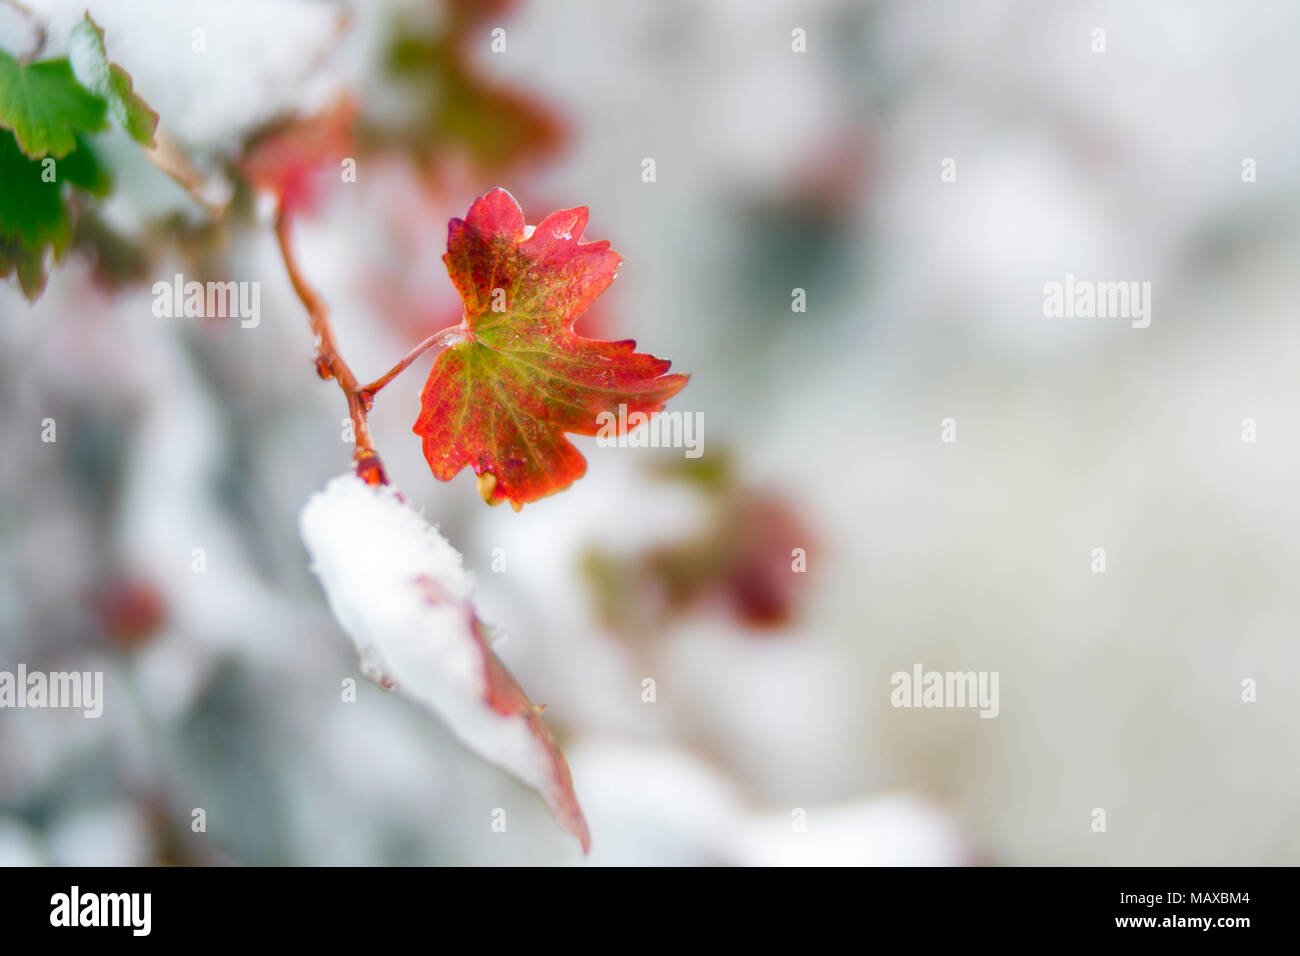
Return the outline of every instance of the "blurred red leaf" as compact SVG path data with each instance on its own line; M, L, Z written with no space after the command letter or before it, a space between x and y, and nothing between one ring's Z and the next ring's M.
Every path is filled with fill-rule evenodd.
M808 553L815 547L814 535L795 507L779 493L744 486L726 452L717 450L708 460L682 461L655 470L662 476L686 483L704 496L709 508L699 530L623 558L592 548L582 558L582 570L592 591L598 614L606 627L631 636L647 636L658 633L676 617L708 609L724 612L749 629L760 633L785 625L795 616L806 589Z
M126 649L135 648L146 642L165 622L167 615L166 602L160 590L150 581L139 578L125 578L107 583L99 588L91 595L90 602L100 626L107 637L115 644Z
M326 186L340 180L341 161L352 154L354 145L352 130L360 109L355 100L346 96L316 117L292 120L261 138L252 146L240 166L254 187L273 194L286 213L309 212L315 208Z
M507 15L515 4L510 0L457 0L445 6L444 15L432 32L415 28L402 29L390 52L390 63L396 78L404 82L418 100L416 123L402 137L418 166L436 179L439 173L464 163L482 175L498 176L557 151L567 137L564 125L550 109L523 91L494 82L474 63L475 44L489 40L483 23Z

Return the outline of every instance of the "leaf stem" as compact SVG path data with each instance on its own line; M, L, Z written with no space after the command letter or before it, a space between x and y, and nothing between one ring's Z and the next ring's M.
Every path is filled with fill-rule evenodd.
M383 484L387 481L382 464L374 449L367 418L375 394L426 352L435 347L447 347L467 333L463 323L439 330L420 343L379 379L362 387L339 350L327 308L320 294L306 281L292 247L290 218L282 203L276 210L275 233L288 278L307 312L310 327L316 338L316 362L318 374L325 378L333 378L345 395L355 436L354 464L358 475L371 484Z
M434 333L416 346L391 369L377 380L360 388L361 396L368 406L374 395L384 387L422 355L429 350L436 347L445 348L453 344L465 335L466 330L463 322L454 326L450 326Z

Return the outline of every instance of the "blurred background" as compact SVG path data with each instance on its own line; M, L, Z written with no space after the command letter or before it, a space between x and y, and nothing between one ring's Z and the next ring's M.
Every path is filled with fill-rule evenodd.
M205 207L117 132L96 140L114 190L80 206L71 248L34 305L8 280L0 292L0 670L104 670L104 716L57 710L0 709L0 864L571 864L585 859L532 792L464 749L443 725L409 702L362 680L355 704L340 701L340 681L358 675L355 651L329 614L296 532L306 497L349 466L342 395L314 374L311 333L276 252L267 190L293 194L300 264L329 304L345 358L366 381L460 312L442 261L448 221L492 185L509 188L534 224L553 209L589 205L588 239L609 239L625 259L618 280L578 326L585 334L636 341L693 378L669 408L703 415L704 456L576 442L590 462L585 479L520 513L482 506L468 471L445 485L432 479L412 430L429 355L380 394L369 422L392 481L463 553L480 586L479 611L505 633L495 648L545 714L569 759L599 864L1293 864L1300 862L1297 614L1300 361L1300 117L1294 4L602 0L127 2L25 0L32 17L0 2L0 49L30 49L35 17L57 56L86 8L202 184ZM914 668L999 673L1000 714L891 707L891 675ZM152 283L185 278L260 282L261 323L154 316ZM1066 277L1151 283L1151 321L1044 317L1043 286ZM340 182L339 157L356 158L357 182Z

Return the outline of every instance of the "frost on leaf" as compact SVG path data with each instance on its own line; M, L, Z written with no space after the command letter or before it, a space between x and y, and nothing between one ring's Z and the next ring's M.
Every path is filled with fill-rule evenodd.
M688 381L688 375L666 374L672 363L635 350L634 340L612 342L583 338L573 331L574 322L612 282L622 258L605 242L580 243L589 216L585 206L554 212L534 228L526 226L522 209L507 191L497 188L475 201L465 219L451 219L445 263L464 304L464 339L439 354L422 393L422 410L413 430L423 438L423 451L435 478L448 481L468 464L479 477L480 494L492 505L508 500L515 507L565 489L586 472L586 462L564 433L595 435L601 428L600 413L608 412L620 423L659 411Z
M73 71L83 86L103 99L114 119L137 142L147 147L154 146L154 135L160 116L134 91L132 77L118 65L109 61L105 47L103 30L87 15L71 32L69 57Z
M334 616L356 644L364 676L383 687L394 689L442 717L467 747L537 790L560 825L578 838L585 853L590 845L587 825L575 796L568 764L536 709L488 645L485 628L472 607L473 579L462 567L460 554L388 485L370 486L352 473L336 478L309 499L300 516L300 531Z

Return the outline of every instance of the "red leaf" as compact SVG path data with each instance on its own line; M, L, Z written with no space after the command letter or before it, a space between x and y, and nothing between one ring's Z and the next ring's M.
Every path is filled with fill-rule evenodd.
M321 114L307 119L294 119L263 137L250 149L241 165L244 173L255 187L273 194L286 213L309 212L315 208L325 190L339 179L340 161L352 154L354 146L352 127L359 114L359 104L349 97L343 97Z
M469 616L472 634L480 648L486 664L487 686L486 701L498 714L523 720L550 764L550 785L543 795L556 821L578 839L584 853L590 852L590 835L588 826L576 796L569 765L549 728L540 717L542 709L533 705L518 682L487 644L481 622L471 609Z
M574 322L613 280L622 258L605 242L579 243L588 218L586 207L557 211L530 230L516 201L504 189L494 189L473 203L465 220L451 219L445 263L464 304L463 339L440 353L422 393L422 410L413 430L423 438L423 451L435 477L446 482L468 464L479 477L479 492L492 505L508 500L515 508L566 488L586 472L586 462L564 433L595 435L600 429L599 413L608 412L622 423L634 412L655 413L687 383L688 375L666 374L671 362L635 351L634 340L612 342L583 338L573 331ZM620 405L626 405L628 415L618 415Z

